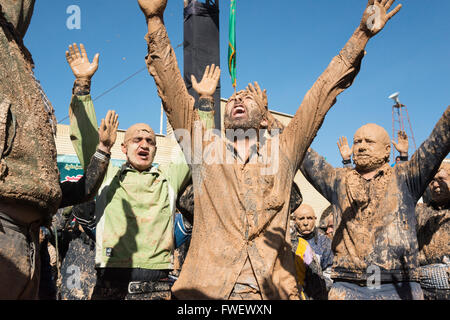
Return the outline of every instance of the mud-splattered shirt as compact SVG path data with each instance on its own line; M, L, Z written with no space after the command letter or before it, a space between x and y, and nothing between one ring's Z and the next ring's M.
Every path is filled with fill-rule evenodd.
M383 165L372 180L364 180L355 169L345 168L334 168L314 151L310 149L306 156L301 169L307 180L333 205L335 232L332 244L334 255L332 278L366 281L373 271L368 272L368 267L375 266L379 268L382 281L388 282L417 279L416 269L419 265L418 246L416 228L415 206L430 181L436 173L442 161L450 150L450 108L447 109L428 139L422 144L409 161L399 164L392 168L387 164Z
M419 261L421 266L432 264L443 263L445 258L450 259L450 204L442 208L438 208L422 203L421 203L416 206L417 226L417 233L419 249Z
M359 70L365 47L353 37L339 55L335 57L307 94L293 119L278 137L278 147L271 143L271 149L277 157L276 171L271 171L273 163L249 161L236 157L231 144L217 132L203 136L202 125L197 122L200 111L194 110L194 98L188 94L164 26L147 36L149 51L146 60L151 74L154 78L168 118L177 135L182 137L180 130L184 130L184 137L180 143L190 164L193 178L195 205L195 217L190 248L179 278L171 290L178 299L229 299L243 269L249 270L248 260L263 299L299 299L299 293L295 278L295 266L290 246L289 221L289 205L293 179L306 151L321 125L326 113L336 101L337 95L350 86ZM262 143L251 151L258 159L266 145ZM212 161L202 161L203 157L214 154L219 157ZM231 163L219 160L222 152L222 159L231 159ZM195 156L200 154L200 161L196 162ZM212 152L213 147L222 151ZM211 120L213 112L208 112Z

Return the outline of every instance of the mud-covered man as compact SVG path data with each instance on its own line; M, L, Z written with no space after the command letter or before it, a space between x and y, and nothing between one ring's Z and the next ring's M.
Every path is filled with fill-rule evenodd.
M389 164L390 148L390 138L385 129L375 124L367 124L358 129L354 135L352 151L355 168L334 168L310 148L302 165L302 171L307 179L333 205L335 232L332 244L334 256L332 275L334 283L329 295L329 299L423 299L423 294L418 281L419 256L416 229L415 206L430 181L438 170L440 164L450 151L450 106L438 122L428 139L422 144L409 161L397 164L393 169Z
M121 168L110 165L97 197L95 207L95 216L97 220L96 235L96 253L95 264L97 272L97 282L91 299L130 299L134 300L153 299L170 299L170 283L167 279L169 272L173 267L174 233L174 224L175 204L178 193L188 181L190 177L189 169L180 151L179 160L165 166L159 166L153 163L157 148L156 143L156 135L150 126L144 123L137 123L126 130L121 149L128 159ZM97 121L90 91L92 78L98 68L99 54L90 63L84 46L73 44L66 53L67 62L76 78L70 108L71 136L74 147L83 167L93 152L99 136L95 129Z
M195 200L195 219L189 252L179 278L171 290L177 299L299 299L299 293L295 277L295 267L290 243L289 222L289 200L294 177L306 151L320 127L327 112L334 104L338 95L351 85L359 70L367 42L381 30L389 19L399 11L400 6L387 13L393 1L370 1L360 24L348 42L308 92L293 119L280 135L276 135L267 107L267 96L257 86L249 85L246 90L239 91L228 99L225 109L225 127L232 137L221 137L220 133L207 131L207 136L202 136L202 128L198 129L197 118L208 124L203 130L213 127L213 96L205 92L199 99L194 109L194 98L189 95L177 64L175 54L168 37L163 17L168 0L138 0L139 4L145 16L148 28L148 55L146 59L151 74L154 78L168 118L178 137L192 171ZM279 162L270 168L274 163L269 161L261 162L252 160L263 158L267 149L271 149ZM202 158L217 155L212 161L192 161L191 153ZM368 23L374 12L372 5L380 12L376 24ZM266 128L271 134L270 144L261 134Z
M33 75L33 61L22 41L27 31L34 9L35 0L0 0L0 219L0 299L37 299L40 274L39 236L40 226L49 224L58 207L86 201L94 195L99 186L96 179L106 172L101 167L109 159L97 152L98 157L92 156L91 170L76 184L59 184L59 174L56 161L56 149L54 138L56 123L51 105L44 98L40 87Z
M420 277L420 281L424 294L425 300L450 300L450 190L450 162L444 162L426 190L423 197L424 203L417 204L416 213L418 223L417 228L418 243L419 247Z

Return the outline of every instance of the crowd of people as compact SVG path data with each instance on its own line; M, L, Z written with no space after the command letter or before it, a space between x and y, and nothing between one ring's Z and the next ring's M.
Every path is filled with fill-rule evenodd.
M170 163L158 165L153 163L157 149L155 132L148 124L138 122L127 129L121 147L127 161L119 168L110 164L111 148L116 143L119 115L110 109L98 128L90 85L99 66L99 54L90 61L83 44L71 44L66 53L67 62L75 78L69 110L71 140L85 175L77 182L59 182L54 137L56 124L51 106L44 102L33 74L33 61L23 42L33 11L34 1L0 1L0 299L72 299L117 300L206 299L243 300L281 299L298 300L415 300L450 299L450 247L449 243L450 165L444 161L450 150L450 106L446 109L429 136L409 159L408 138L402 131L392 143L401 156L390 166L391 139L385 129L373 123L363 125L354 134L352 148L344 136L337 142L344 166L336 169L309 147L338 95L351 86L361 68L367 43L400 11L401 5L391 8L395 0L369 0L360 23L349 40L307 93L291 121L286 127L269 112L267 93L256 82L233 94L227 101L224 112L225 135L215 129L213 96L222 72L216 65L207 66L201 81L192 76L192 84L199 97L197 101L188 93L164 24L164 11L168 0L138 0L148 28L146 39L149 48L145 60L181 150L176 152ZM298 169L331 206L321 213L306 204L294 179ZM371 7L378 12L376 23L372 22Z

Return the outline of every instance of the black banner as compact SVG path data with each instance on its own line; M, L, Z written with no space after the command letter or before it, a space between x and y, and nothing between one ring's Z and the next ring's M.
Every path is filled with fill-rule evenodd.
M219 22L219 0L206 0L205 3L195 0L188 0L184 10L184 78L189 94L193 96L198 102L198 95L192 87L191 80L193 74L200 83L205 69L207 65L215 64L216 66L220 66L220 45ZM221 129L220 97L221 99L220 88L220 80L214 96L215 102L215 124L217 129Z

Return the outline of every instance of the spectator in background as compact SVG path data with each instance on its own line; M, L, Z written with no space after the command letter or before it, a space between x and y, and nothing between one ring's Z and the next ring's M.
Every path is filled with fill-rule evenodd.
M318 230L328 237L331 241L333 239L334 229L334 225L332 207L330 204L323 212L319 220L319 223Z
M417 232L419 251L420 273L420 283L426 300L450 300L450 197L450 163L443 163L426 190L423 196L424 203L420 203L416 206L417 228Z
M310 247L314 257L316 264L307 263L308 259L301 259L306 263L306 267L299 267L307 270L305 276L297 275L303 288L303 291L308 298L325 300L327 299L328 291L332 283L330 276L333 258L333 254L331 248L331 240L320 232L316 226L316 217L313 208L306 204L301 204L293 214L297 233L297 237L292 239L293 249L299 257L303 257L305 253L309 252L302 239L306 241ZM299 270L297 261L297 271ZM300 280L304 277L304 281Z

